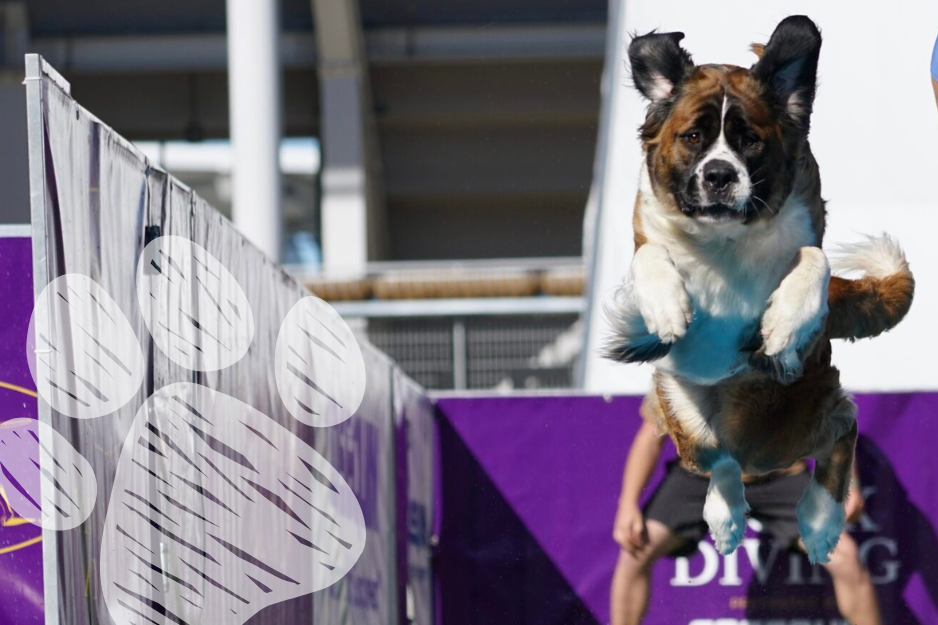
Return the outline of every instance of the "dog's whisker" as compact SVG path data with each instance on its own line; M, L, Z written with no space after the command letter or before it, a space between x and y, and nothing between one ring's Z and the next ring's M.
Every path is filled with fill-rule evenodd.
M761 213L760 213L758 205L757 205L750 199L749 198L748 202L753 208L755 211L757 215L757 217L761 218Z
M767 203L767 202L758 196L754 194L753 193L750 197L761 202L766 208L769 212L773 212Z

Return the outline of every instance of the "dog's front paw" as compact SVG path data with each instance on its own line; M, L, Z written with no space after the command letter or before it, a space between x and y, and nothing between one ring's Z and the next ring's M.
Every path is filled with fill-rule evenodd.
M683 277L672 262L666 249L660 245L644 244L637 250L631 266L629 285L634 303L643 321L648 333L656 335L662 344L668 345L673 344L685 336L693 312L690 298L685 288Z
M724 555L732 553L742 541L745 532L748 507L743 496L733 497L731 502L717 490L712 488L708 492L704 507L703 514L718 552Z
M664 275L656 282L640 286L636 285L637 305L649 333L657 336L661 343L668 345L672 344L684 337L692 317L692 306L682 280L675 271L673 275Z
M668 354L672 345L662 342L657 335L650 333L638 308L633 285L627 284L617 292L614 302L605 308L604 312L612 331L605 341L600 354L604 357L621 363L649 362L660 359Z
M843 503L838 503L822 485L811 479L797 507L797 515L800 533L810 562L823 564L830 561L830 555L836 546L845 526L845 513Z
M819 248L803 248L800 252L799 261L795 268L781 283L769 300L769 304L763 316L761 327L762 347L752 355L751 363L754 369L761 371L784 383L789 383L800 377L803 367L802 361L818 336L822 332L828 311L827 298L830 270L826 257Z

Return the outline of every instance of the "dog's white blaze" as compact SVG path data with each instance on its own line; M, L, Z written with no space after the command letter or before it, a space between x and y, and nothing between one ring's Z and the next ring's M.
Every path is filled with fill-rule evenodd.
M714 203L706 201L706 195L703 184L703 174L704 168L710 161L721 160L729 162L736 170L738 181L735 186L733 195L734 207L738 210L743 210L751 192L751 183L747 168L730 146L726 140L725 133L725 119L729 104L725 94L722 105L720 133L717 140L695 169L699 195L702 206L708 206Z

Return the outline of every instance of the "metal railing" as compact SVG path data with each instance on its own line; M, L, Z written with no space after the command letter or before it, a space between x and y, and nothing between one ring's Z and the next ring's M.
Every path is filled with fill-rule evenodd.
M358 274L358 283L369 281L367 288L340 274L322 274L297 265L287 267L289 272L327 299L329 293L367 293L366 298L349 301L330 301L334 308L374 345L391 356L409 376L428 389L451 390L570 388L574 383L573 372L582 344L579 320L585 306L584 298L576 294L582 260L578 257L491 259L452 261L405 261L368 263L366 270ZM317 286L329 281L345 288L320 291ZM465 293L497 294L493 296L444 296ZM423 296L406 298L415 293Z
M473 300L466 300L463 313L431 316L369 316L361 329L370 342L393 358L406 373L427 389L448 390L569 388L574 384L573 373L582 340L578 312L530 311L524 314L473 314Z

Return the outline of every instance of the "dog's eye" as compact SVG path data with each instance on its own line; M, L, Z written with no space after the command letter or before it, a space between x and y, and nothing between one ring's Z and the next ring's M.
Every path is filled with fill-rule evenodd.
M746 149L750 149L761 145L761 141L758 137L753 135L749 135L743 139L743 144Z
M701 133L696 131L688 133L683 136L684 139L688 144L695 145L699 144L701 140Z

